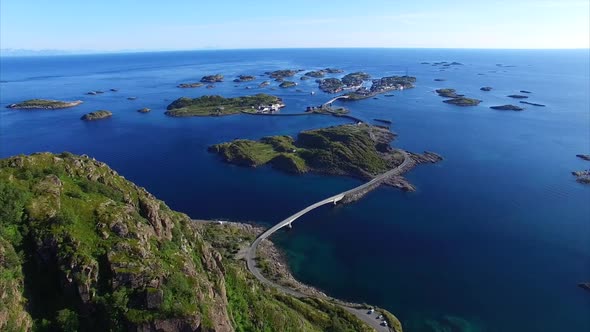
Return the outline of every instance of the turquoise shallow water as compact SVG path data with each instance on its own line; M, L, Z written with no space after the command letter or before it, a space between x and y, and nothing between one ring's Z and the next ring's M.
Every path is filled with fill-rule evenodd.
M279 233L275 239L286 252L295 276L338 297L380 305L399 315L408 331L590 331L590 295L575 285L590 278L590 187L576 183L570 171L590 168L590 164L575 157L577 153L590 153L589 51L393 50L382 49L314 50L215 51L75 56L0 59L0 103L4 105L35 97L85 100L79 108L49 112L20 112L0 108L0 156L43 151L86 153L108 163L127 178L147 188L171 206L196 218L223 218L272 224L309 204L361 183L353 179L312 175L292 176L269 169L246 169L224 164L206 152L206 146L238 137L253 138L277 134L295 134L300 130L338 124L344 121L327 117L294 117L278 118L242 116L211 118L172 119L163 115L164 107L177 97L213 93L231 96L263 91L281 96L289 106L282 112L300 112L307 106L330 99L323 92L311 97L314 81L299 82L301 91L277 89L243 89L258 83L236 85L230 80L238 74L260 74L269 70L289 68L315 69L327 67L366 71L374 76L408 73L418 78L417 88L347 105L355 116L368 120L375 118L391 119L398 137L394 145L413 151L434 150L446 158L441 164L420 166L406 176L419 188L414 194L381 187L356 204L319 209L295 222L293 231ZM432 90L446 86L484 101L479 107L462 108L444 104ZM505 96L521 90L533 91L528 100L548 105L544 108L527 107L523 112L498 112L487 107L515 102ZM178 83L198 80L201 76L220 72L231 78L214 89L176 89ZM114 111L113 119L91 123L78 120L86 112L104 108ZM444 69L419 63L425 61L458 61L465 65ZM85 91L118 88L119 92L87 97ZM137 114L136 108L152 107L152 114ZM492 92L479 91L480 86L493 86ZM137 95L135 102L125 99Z

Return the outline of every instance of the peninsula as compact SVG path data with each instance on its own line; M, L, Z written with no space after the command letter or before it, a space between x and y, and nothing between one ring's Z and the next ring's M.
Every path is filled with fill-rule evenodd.
M167 108L166 115L174 117L203 116L219 116L237 114L241 112L254 112L267 110L272 111L276 111L285 106L281 99L275 96L264 94L256 94L258 95L227 98L217 95L212 95L204 96L192 99L185 97L180 98L171 103Z
M28 110L37 109L49 110L69 108L77 106L83 103L83 102L79 100L75 101L61 101L57 100L35 99L31 99L22 102L8 105L7 108L16 109Z
M89 121L93 121L98 120L109 118L112 116L112 112L111 112L107 110L97 110L99 111L91 112L86 114L81 117L81 120Z
M378 320L367 315L363 306L343 303L320 295L294 296L261 282L249 273L242 254L260 231L252 231L249 225L234 224L230 227L207 221L193 221L185 214L174 211L147 191L122 177L107 165L92 158L64 153L60 154L40 153L27 156L22 155L0 160L0 197L11 197L10 201L0 199L0 210L3 216L0 225L0 286L4 295L0 300L3 309L0 318L0 329L32 330L45 329L61 331L218 331L258 331L262 325L270 331L353 331L370 332ZM392 326L400 322L385 310L380 310ZM269 257L261 250L267 265Z

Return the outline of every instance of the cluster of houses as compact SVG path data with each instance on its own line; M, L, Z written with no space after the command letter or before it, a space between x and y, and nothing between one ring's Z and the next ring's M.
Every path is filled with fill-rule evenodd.
M263 105L259 105L256 109L256 113L267 114L273 114L277 112L286 105L279 103L274 103L276 104ZM254 105L252 108L254 109Z

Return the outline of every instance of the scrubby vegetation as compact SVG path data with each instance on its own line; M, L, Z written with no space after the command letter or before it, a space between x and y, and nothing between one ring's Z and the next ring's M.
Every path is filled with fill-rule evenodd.
M361 125L345 125L300 132L296 141L288 136L264 137L260 141L244 140L237 140L210 146L209 151L219 153L225 161L239 165L254 167L266 164L291 173L303 173L310 171L333 174L347 175L364 178L368 178L398 165L401 161L401 157L396 155L389 145L394 136L387 129L363 124Z
M282 101L277 97L266 94L256 94L258 95L229 98L225 98L221 96L215 95L204 96L192 99L192 98L183 97L176 100L169 105L165 114L174 117L199 116L216 116L236 114L242 111L248 111L263 105L280 104L282 105Z

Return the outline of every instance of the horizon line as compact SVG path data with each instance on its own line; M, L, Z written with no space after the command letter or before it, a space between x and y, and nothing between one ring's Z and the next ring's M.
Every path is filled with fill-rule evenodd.
M42 49L27 49L5 48L0 49L0 57L24 57L47 56L89 55L114 54L158 53L177 52L221 51L245 51L268 50L327 50L350 49L387 49L410 50L414 49L429 50L479 50L516 51L565 51L586 50L590 51L590 47L554 48L511 48L489 47L389 47L385 46L359 47L350 46L348 47L264 47L242 48L205 48L183 49L137 49L105 50L88 50ZM22 52L24 54L17 54Z

